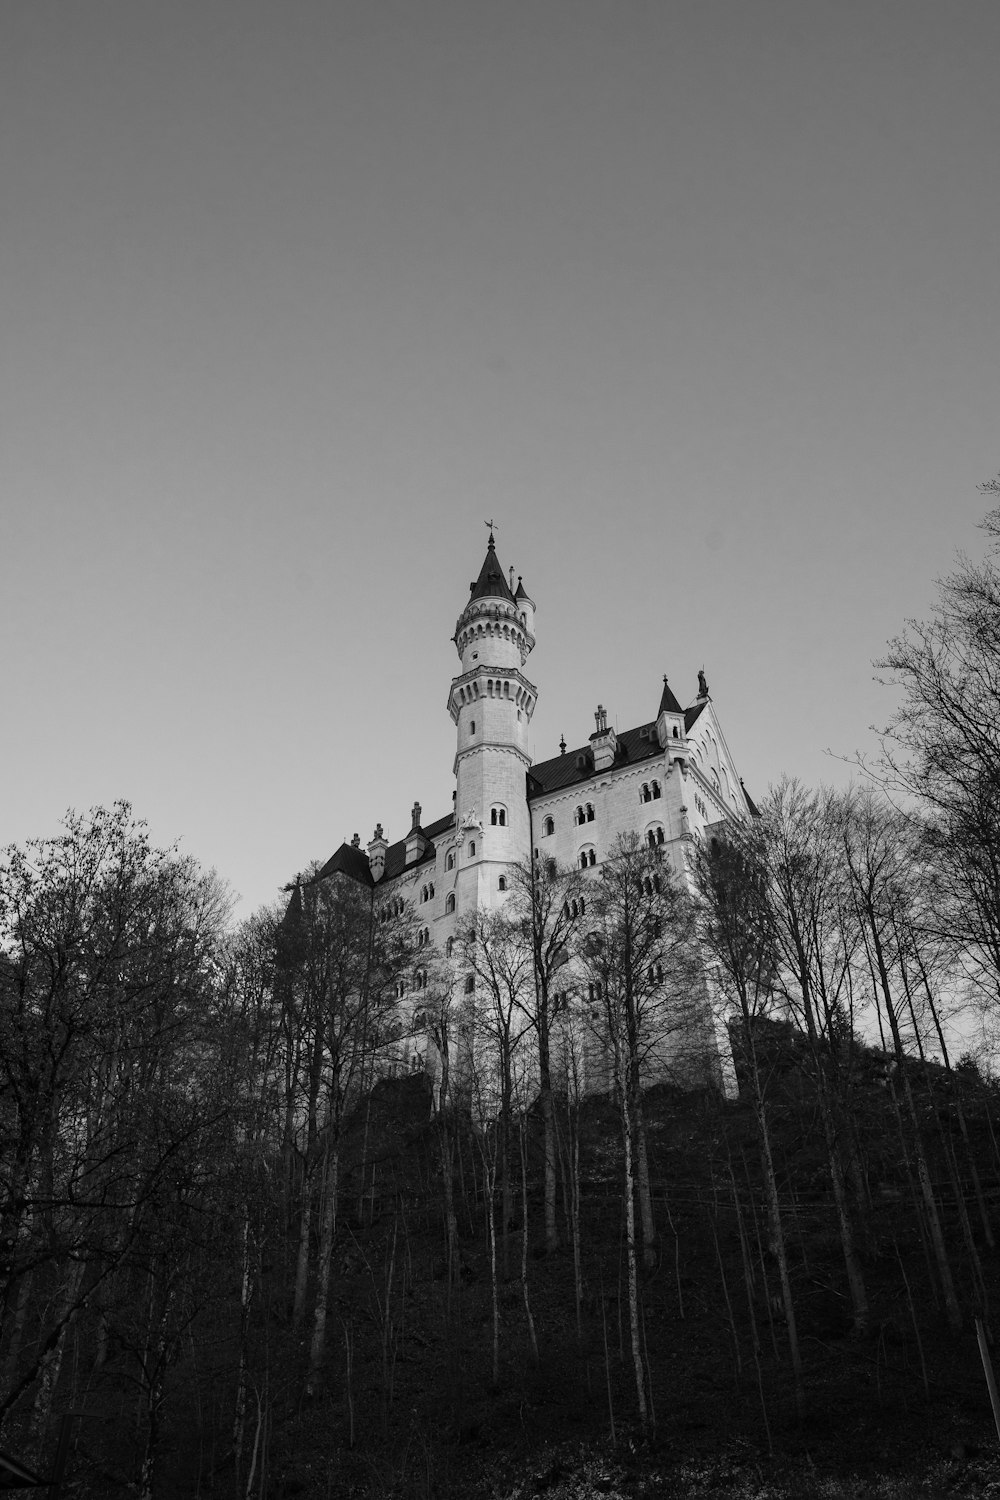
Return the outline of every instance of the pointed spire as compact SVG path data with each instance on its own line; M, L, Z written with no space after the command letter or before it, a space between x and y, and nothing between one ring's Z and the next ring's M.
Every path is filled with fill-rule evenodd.
M494 537L491 529L489 536L487 552L477 580L470 585L470 603L475 599L495 597L514 603L514 596L509 588L502 569L496 555Z
M681 706L669 686L667 676L663 675L663 688L657 715L665 712L679 714L683 712Z

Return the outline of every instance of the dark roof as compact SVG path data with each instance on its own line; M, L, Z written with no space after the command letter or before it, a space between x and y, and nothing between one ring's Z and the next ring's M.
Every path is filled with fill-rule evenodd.
M389 846L386 855L383 879L379 884L416 868L434 858L434 840L455 825L454 812L419 830L428 841L428 846L420 859L407 866L406 861L406 837Z
M741 778L740 784L749 810L752 817L757 818L761 817L760 811L748 793Z
M518 575L518 586L515 592L515 602L526 599L529 603L533 603L523 585L522 577Z
M494 539L491 531L489 538L487 553L477 581L472 585L469 602L482 598L494 597L503 599L511 603L516 602L505 579L496 555Z
M588 744L546 761L534 764L527 773L528 800L588 780L594 775L593 752ZM614 764L615 768L640 762L662 754L654 723L637 726L618 734Z
M454 813L450 814L419 830L428 842L424 854L410 865L406 864L406 837L388 846L386 853L383 878L378 882L379 886L399 875L415 869L434 858L434 839L454 826ZM335 874L343 874L363 885L370 887L376 884L372 876L366 850L344 842L312 879L319 881Z
M683 712L681 706L669 686L667 676L663 677L663 689L657 714L665 712L679 714Z
M708 701L709 700L705 699L698 702L694 705L684 710L685 732L689 732L692 727L702 712Z
M345 842L339 847L314 878L317 882L337 873L343 873L363 885L371 886L373 882L366 852L359 847L353 846Z

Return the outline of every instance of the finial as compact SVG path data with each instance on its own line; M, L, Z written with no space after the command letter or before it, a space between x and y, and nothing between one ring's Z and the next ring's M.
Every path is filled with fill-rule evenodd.
M373 838L373 841L381 840L384 836L382 823L378 822L375 827Z
M509 588L511 593L514 594L514 570L512 564L509 569Z
M488 528L489 530L488 549L493 549L495 545L494 538L494 522L492 518L484 523Z
M559 742L561 755L565 755L567 746L564 735L562 735Z
M359 848L360 844L360 835L356 832L352 835L351 846L353 848Z
M421 807L420 803L415 801L412 810L412 815L411 831L418 829L420 825Z

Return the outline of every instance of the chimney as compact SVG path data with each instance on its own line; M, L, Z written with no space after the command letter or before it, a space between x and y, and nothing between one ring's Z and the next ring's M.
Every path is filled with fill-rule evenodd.
M367 853L372 876L376 883L383 877L385 868L385 859L388 847L388 842L385 838L381 823L377 823L375 829L373 837L367 847Z

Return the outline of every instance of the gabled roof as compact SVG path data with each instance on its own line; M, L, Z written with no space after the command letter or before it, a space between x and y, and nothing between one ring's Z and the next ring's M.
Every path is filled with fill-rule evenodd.
M406 838L397 841L387 847L382 879L377 883L380 888L397 876L416 869L435 858L434 840L454 826L454 812L419 830L428 841L428 846L419 860L406 864ZM343 874L364 886L371 887L377 884L372 877L366 850L344 842L312 879L318 882L336 874ZM297 890L291 899L294 903Z
M319 881L338 873L346 874L360 884L370 886L374 884L365 850L343 842L314 878Z
M486 556L478 578L471 588L469 603L481 598L500 598L512 603L516 602L502 571L496 555L494 537L490 532Z
M589 744L569 751L550 760L534 764L527 773L528 800L590 780L594 774L593 753ZM647 723L617 734L617 740L614 769L662 755L654 723Z
M667 676L663 677L663 689L658 710L658 714L666 712L680 714L684 711L669 686Z

